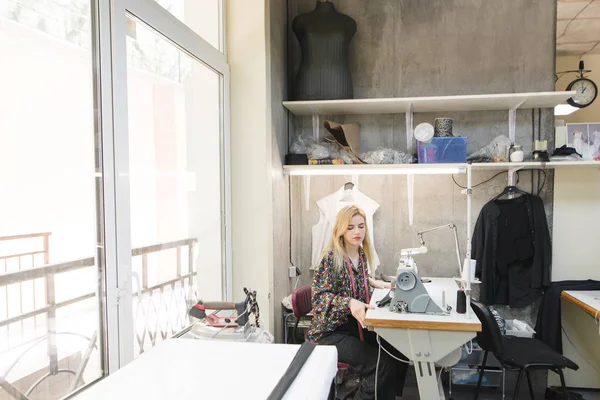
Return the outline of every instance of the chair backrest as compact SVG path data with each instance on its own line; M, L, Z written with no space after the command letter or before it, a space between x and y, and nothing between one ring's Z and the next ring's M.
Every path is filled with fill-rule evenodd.
M308 285L304 285L296 289L292 293L291 300L293 312L296 318L298 319L304 316L309 313L312 309L311 289L311 285L309 283Z
M498 356L503 354L502 335L500 329L494 317L490 311L485 305L472 301L471 304L473 310L479 319L482 325L482 331L477 333L477 342L483 350L489 351Z

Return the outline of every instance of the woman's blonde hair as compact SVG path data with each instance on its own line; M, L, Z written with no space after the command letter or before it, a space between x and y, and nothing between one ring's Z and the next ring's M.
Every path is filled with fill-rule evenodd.
M368 265L370 266L372 262L371 245L369 238L369 229L366 220L366 216L363 210L354 205L343 207L338 213L333 229L331 238L324 251L320 259L321 260L331 252L333 252L333 266L335 273L339 273L345 264L346 252L344 240L344 235L346 232L352 218L358 215L362 216L365 222L365 235L362 244L362 248L367 260Z

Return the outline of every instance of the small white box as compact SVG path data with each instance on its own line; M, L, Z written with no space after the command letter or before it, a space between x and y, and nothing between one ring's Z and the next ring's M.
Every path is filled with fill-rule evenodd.
M530 338L534 337L535 333L536 333L534 329L526 323L519 320L514 319L512 320L505 320L506 326L506 335L509 336L525 337Z

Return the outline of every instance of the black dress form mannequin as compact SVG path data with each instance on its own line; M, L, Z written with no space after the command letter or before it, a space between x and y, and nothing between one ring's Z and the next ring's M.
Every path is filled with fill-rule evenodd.
M338 12L330 1L318 1L314 10L296 17L293 22L292 28L299 41L301 47L302 59L294 86L294 100L305 100L348 99L353 97L352 81L348 63L348 51L350 42L357 30L356 23L353 19L346 15Z

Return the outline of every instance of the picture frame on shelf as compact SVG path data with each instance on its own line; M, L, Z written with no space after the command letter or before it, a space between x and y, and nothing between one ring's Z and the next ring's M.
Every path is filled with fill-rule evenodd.
M588 126L588 132L592 147L592 158L596 161L600 160L600 123L589 123Z
M575 148L585 161L591 161L598 156L599 149L596 147L600 147L600 122L595 122L593 123L567 123L566 126L565 139L567 146Z

